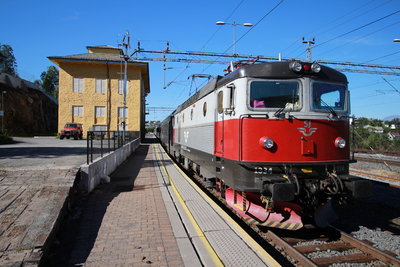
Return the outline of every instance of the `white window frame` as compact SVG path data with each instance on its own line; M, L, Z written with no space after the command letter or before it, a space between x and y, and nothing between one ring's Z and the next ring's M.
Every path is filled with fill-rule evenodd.
M92 130L95 131L108 131L108 129L107 125L93 125Z
M104 106L95 106L95 117L105 117L106 115L106 107Z
M95 91L96 93L105 94L107 89L107 80L105 79L96 79L95 84Z
M123 107L118 107L118 116L119 118L123 118ZM128 107L125 107L125 118L128 118Z
M74 76L73 81L73 92L79 93L83 93L84 91L84 78L75 78Z
M123 127L122 124L118 124L118 131L123 131ZM125 127L125 131L128 131L128 124L126 124Z
M123 94L123 90L124 80L118 80L118 94L124 95ZM129 82L127 79L126 94L128 94Z
M83 117L84 113L84 107L82 106L81 106L76 105L72 106L72 115L75 117Z

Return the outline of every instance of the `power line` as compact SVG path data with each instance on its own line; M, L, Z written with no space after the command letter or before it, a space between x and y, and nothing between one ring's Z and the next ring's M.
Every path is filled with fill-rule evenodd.
M396 22L391 24L377 30L360 37L346 42L346 43L339 45L333 48L329 49L329 51L324 51L326 52L319 53L319 55L328 54L332 52L337 49L349 44L356 42L376 33L391 27L395 25L400 23L400 21L398 21ZM363 63L365 63L376 60L376 59L372 60L369 61Z
M236 44L243 38L252 30L261 22L276 9L286 0L282 0L277 4L269 11L260 19L251 27L240 37L236 40L235 40L234 44L233 44L224 51L224 53L228 51L230 49Z
M375 20L366 24L349 31L345 33L339 35L326 41L314 46L314 48L318 47L334 40L338 38L340 38L356 31L371 25L375 23L385 19L394 15L400 12L400 10L398 10L390 14Z
M225 53L229 50L235 45L243 38L252 30L262 21L270 14L282 4L285 0L282 0L277 4L270 10L250 28L240 37L236 40L235 41L232 45L227 48L223 53ZM202 71L203 73L211 65L207 65Z
M347 13L336 18L326 24L321 28L323 28L333 23L337 22L343 18L349 15L354 13L354 12L359 10L365 6L366 6L375 1L377 0L372 0L368 2L359 6L358 6ZM301 46L302 45L298 45L301 43L301 38L297 38L294 42L289 45L289 46L282 50L282 52L285 51L290 48L296 44L298 44L297 48L293 49L292 49L294 54ZM318 31L314 33L314 31L311 31L302 35L305 36L311 35L315 36L319 34L319 32ZM341 26L343 24L342 22ZM291 51L287 52L290 53L290 52Z
M399 51L388 54L371 60L364 62L366 63L378 60L384 58L394 55L400 53L400 49Z
M206 42L201 48L200 51L202 51L206 46L215 36L221 29L221 27L217 27L217 29ZM226 21L230 19L231 17L241 5L245 0L242 0L234 9L227 18L224 19L224 21Z
M171 58L139 57L135 57L132 59L147 61L161 61L191 63L195 63L212 64L228 64L232 58L236 58L240 61L245 61L252 58L257 58L261 61L278 61L279 57L273 56L251 55L224 53L206 52L196 51L152 50L147 50L140 48L140 51L135 51L137 52L182 55L194 55L204 57L215 57L215 60L204 59L197 60L182 58ZM400 66L361 63L337 61L319 60L318 62L332 67L340 71L345 72L375 74L387 75L400 76ZM282 60L286 61L297 60L301 59L283 57ZM224 60L217 60L221 58L227 58Z

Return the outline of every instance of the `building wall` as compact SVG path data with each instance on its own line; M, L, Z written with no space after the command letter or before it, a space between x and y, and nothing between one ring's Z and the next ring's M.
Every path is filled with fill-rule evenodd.
M87 131L92 130L92 125L109 125L109 130L117 130L117 125L122 122L122 118L118 118L118 107L123 107L123 94L118 94L118 80L123 78L120 73L124 72L120 64L79 62L60 62L59 83L59 110L58 131L60 131L67 122L75 122L82 123L85 137ZM126 122L128 131L140 131L142 122L141 113L141 100L142 96L141 91L141 67L136 65L128 65L128 89L126 103L128 110ZM73 78L84 78L84 89L82 93L73 92ZM96 93L96 79L106 79L107 88L105 94ZM106 107L106 113L105 117L95 118L95 106L102 106ZM83 106L83 117L73 117L72 108L74 105Z

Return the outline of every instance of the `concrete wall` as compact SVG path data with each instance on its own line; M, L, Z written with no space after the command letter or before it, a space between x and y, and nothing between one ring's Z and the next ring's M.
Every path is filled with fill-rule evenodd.
M116 170L118 166L124 162L140 145L140 138L135 140L112 152L109 153L100 158L97 158L93 163L80 165L81 176L80 189L88 193L92 191L95 187L101 183L106 183L110 181L109 175Z

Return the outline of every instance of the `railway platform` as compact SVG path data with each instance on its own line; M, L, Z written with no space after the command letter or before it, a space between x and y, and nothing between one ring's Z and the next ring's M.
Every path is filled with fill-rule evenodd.
M73 241L66 266L255 266L279 266L279 264L256 243L230 218L224 215L218 206L212 203L169 158L160 145L154 142L150 142L141 145L138 149L111 177L110 183L101 185L89 196ZM60 257L59 261L65 261Z

